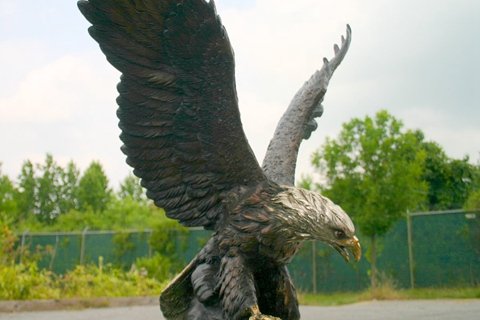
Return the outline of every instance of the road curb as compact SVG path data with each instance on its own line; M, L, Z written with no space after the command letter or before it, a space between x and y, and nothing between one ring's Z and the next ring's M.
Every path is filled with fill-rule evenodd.
M119 307L150 305L159 305L158 297L122 297L118 298L82 298L62 299L40 300L18 300L0 301L0 313L26 312L31 311L44 311L72 309L98 308Z

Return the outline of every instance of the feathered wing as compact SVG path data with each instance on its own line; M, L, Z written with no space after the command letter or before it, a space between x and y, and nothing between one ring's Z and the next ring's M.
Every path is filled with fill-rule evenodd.
M326 93L329 82L335 70L342 61L348 50L351 40L351 29L347 24L346 38L342 37L341 47L335 44L334 47L335 56L329 61L324 57L324 63L321 69L313 74L311 78L302 86L295 96L284 114L277 125L274 136L270 142L262 166L266 176L277 184L294 186L295 170L298 152L301 143L303 139L308 139L312 132L316 130L317 126L314 118L322 116L323 111L322 102Z
M81 11L92 25L89 29L91 36L99 43L109 62L122 73L118 89L120 95L117 100L119 107L117 112L123 145L122 150L127 156L127 163L134 168L134 174L141 178L148 195L156 205L165 209L168 216L178 220L186 226L202 226L213 229L223 209L222 199L231 191L242 186L254 185L266 179L249 146L242 128L237 102L234 73L234 56L225 30L217 16L213 1L195 0L82 0L77 3Z

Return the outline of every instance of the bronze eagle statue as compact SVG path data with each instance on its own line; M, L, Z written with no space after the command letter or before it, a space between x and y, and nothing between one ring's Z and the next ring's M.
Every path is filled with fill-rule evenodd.
M292 320L300 318L295 289L286 266L305 240L320 240L332 246L348 260L350 250L358 261L361 252L352 221L342 209L320 194L293 186L296 159L299 145L317 127L313 119L322 113L321 103L331 76L347 51L350 41L350 27L340 49L335 45L335 57L330 61L325 59L322 69L314 74L297 94L281 121L271 142L262 170L249 146L241 124L234 75L234 55L226 32L216 12L213 0L80 0L78 5L82 13L92 25L88 32L99 44L109 62L122 73L118 89L118 115L123 151L150 198L158 206L165 209L166 215L188 227L203 227L214 231L208 243L163 292L160 298L161 309L166 319L206 320L211 319L277 319Z

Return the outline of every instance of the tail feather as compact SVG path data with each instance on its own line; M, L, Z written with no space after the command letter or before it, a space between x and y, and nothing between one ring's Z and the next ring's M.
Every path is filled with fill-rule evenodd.
M160 307L165 318L169 320L177 320L184 319L184 315L188 312L191 303L194 297L193 287L191 281L191 276L195 269L197 264L197 259L193 259L182 271L182 272L175 277L163 291L160 296Z

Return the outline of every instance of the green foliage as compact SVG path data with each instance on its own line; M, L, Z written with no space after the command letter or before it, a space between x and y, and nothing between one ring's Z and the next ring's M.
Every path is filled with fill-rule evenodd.
M449 158L441 147L437 144L433 142L423 142L422 146L426 153L425 168L423 176L423 180L427 182L429 186L427 198L427 206L429 210L438 210L457 209L462 207L470 193L474 190L480 187L480 166L469 163L468 156L461 160Z
M145 296L158 295L164 286L164 284L155 279L148 277L137 270L133 270L125 272L110 265L99 267L92 265L83 266L79 265L72 271L62 276L58 276L46 270L39 270L34 262L29 264L0 265L0 300L54 299L67 298L115 297L130 296Z
M408 209L413 210L417 209L424 197L427 187L421 178L425 156L425 152L420 147L420 142L415 132L402 130L403 124L385 111L379 111L374 118L354 119L344 125L339 137L335 140L328 139L319 152L315 153L312 161L315 168L319 169L326 168L327 183L323 188L324 193L341 206L351 215L363 234L370 237L385 234L389 229Z
M12 224L19 220L18 213L18 205L16 199L18 197L18 193L9 177L5 175L2 175L1 168L1 162L0 165L0 224Z
M185 263L184 259L180 252L186 251L188 230L177 222L172 220L165 220L156 224L149 240L149 244L153 252L152 257L146 258L140 258L136 260L135 265L137 268L144 269L150 277L153 277L160 281L170 278L181 270Z
M477 190L472 192L471 192L464 205L464 209L468 211L480 211L480 189Z
M476 253L480 256L480 188L470 194L464 205L464 209L468 211L475 211L478 213L472 217L475 217L469 225L469 227L466 231L467 238L469 238Z
M112 198L106 209L100 212L96 212L91 207L83 211L73 209L59 216L53 224L47 225L39 223L34 219L28 219L23 222L16 225L17 231L28 230L33 232L38 231L80 231L86 228L90 230L118 230L135 229L139 230L150 229L156 224L167 220L162 209L157 208L153 204L144 202L142 203L137 202L128 197L123 199Z
M109 228L114 230L129 229L151 229L156 223L160 223L165 220L166 220L165 215L163 210L156 207L151 203L143 202L139 202L129 197L122 199L112 199L105 211L101 215L101 219L103 222L99 229L107 229Z
M36 198L36 206L35 206L37 217L43 222L48 223L52 223L55 218L61 213L60 203L62 198L60 187L61 178L63 174L63 170L54 160L51 154L47 154L44 163L37 165L37 171L40 175L36 180L37 189Z
M177 271L183 266L184 260L180 253L186 250L188 229L182 226L177 222L173 220L165 220L155 225L150 238L149 241L150 246L155 254L159 254L169 258L170 262L170 272Z
M344 124L337 139L327 139L326 143L313 156L312 163L317 170L323 170L327 180L321 188L324 194L343 207L351 216L363 235L370 238L370 246L366 256L371 265L370 275L372 287L376 287L377 274L376 265L378 246L377 238L384 235L409 209L414 210L420 207L425 197L427 184L421 180L425 158L425 152L421 147L421 136L416 132L403 130L403 124L386 111L379 111L374 118L368 116L363 119L355 118ZM312 186L312 181L306 180L305 185Z
M149 277L137 270L133 270L125 272L118 268L112 267L111 265L103 266L88 265L86 266L79 265L72 271L63 276L59 277L56 283L61 289L61 296L66 298L81 297L111 297L134 296L144 296L159 295L164 286L161 282Z
M127 176L121 184L118 193L112 192L108 185L108 180L100 163L92 162L82 175L73 161L69 162L66 167L59 166L50 154L47 154L43 163L34 164L29 161L24 162L16 184L8 176L0 174L0 221L8 222L12 229L22 232L26 230L33 231L79 231L87 228L94 230L149 229L155 224L165 219L163 210L157 208L147 199L138 179L132 175Z
M79 170L73 161L70 161L65 169L61 171L61 182L59 186L59 194L61 195L59 201L59 209L61 213L65 213L71 210L78 208L78 201L77 197L79 180L80 172Z
M471 193L480 187L480 167L470 163L468 157L460 160L449 158L438 144L424 141L424 134L420 131L403 130L403 124L385 111L379 111L374 118L354 119L344 124L340 135L335 139L328 139L321 149L314 154L312 162L315 168L323 173L326 179L325 183L317 184L309 177L303 179L302 186L319 189L327 196L342 206L351 216L363 235L369 237L370 242L366 256L371 265L370 273L373 288L376 280L376 257L382 246L381 238L391 227L400 218L408 211L455 209L461 208ZM467 206L473 207L475 200L469 200ZM473 222L471 230L476 230Z
M126 255L128 255L131 251L135 249L135 245L132 240L131 237L131 233L125 232L117 232L113 237L114 248L113 252L116 258L116 265L123 267L121 268L126 268L130 266L122 264L122 258Z
M105 210L108 204L111 199L112 193L108 185L108 179L104 171L102 166L99 162L93 161L85 171L79 182L78 191L78 198L79 208L82 210L86 210L90 208L94 211L99 212Z
M52 224L58 216L76 207L76 190L78 182L78 176L79 172L74 163L70 162L65 169L58 165L50 154L47 154L43 163L34 164L29 161L24 162L18 180L18 187L15 188L16 194L15 201L19 214L16 222L22 222L29 219L33 215L43 224Z
M41 256L27 252L22 252L22 262L18 262L19 252L15 245L17 239L7 226L0 223L0 300L53 299L76 297L88 298L93 297L145 296L150 295L158 295L163 287L166 280L166 274L161 278L159 273L157 280L136 269L126 272L109 264L105 266L99 258L99 266L91 265L84 266L80 265L64 275L57 275L44 269L39 269L37 263Z
M112 192L108 185L108 180L99 162L92 162L82 175L74 163L70 162L65 168L58 165L51 155L47 154L43 163L35 164L29 161L24 162L16 183L0 173L0 299L17 299L112 296L150 295L159 293L165 281L183 264L183 260L176 254L176 249L186 246L184 241L173 242L173 232L187 232L174 222L166 219L164 211L155 207L146 197L138 179L129 175L122 183L118 193ZM93 265L79 266L61 276L38 268L37 262L52 261L53 248L39 248L37 253L19 252L18 240L11 229L20 233L24 231L80 231L86 228L93 230L109 230L150 229L156 225L154 233L153 257L136 260L138 266L127 272L123 270L131 266ZM114 237L115 253L120 261L123 256L131 253L135 249L128 232L120 232ZM175 225L175 231L168 230Z
M57 299L61 297L59 288L55 288L55 278L53 274L45 270L38 270L36 263L31 263L27 264L14 264L6 265L0 264L0 300L44 299L49 298Z
M35 171L33 163L28 160L23 163L20 174L18 177L18 198L17 202L18 206L23 218L34 214L36 194L37 192L37 183L35 177Z
M140 179L130 173L123 181L120 185L120 189L117 196L121 199L131 198L137 202L143 202L147 201L144 189L140 186Z
M7 265L15 263L16 255L15 247L16 237L6 224L0 222L0 265Z
M5 299L39 299L54 296L56 296L56 291L51 288L52 280L52 274L45 270L38 270L37 265L31 255L27 253L23 253L24 258L22 263L16 263L20 254L19 249L15 247L17 238L6 224L0 223L0 300Z
M169 240L176 238L181 238L181 235L187 235L188 230L177 222L173 220L166 220L162 222L155 225L150 240L150 245L155 252L157 252L168 255L172 255L184 248L186 242L182 241L179 243L175 243Z
M175 267L173 262L171 258L161 254L156 253L151 257L144 257L136 259L135 265L141 272L145 271L147 276L155 279L161 282L171 278L178 270L178 267Z

